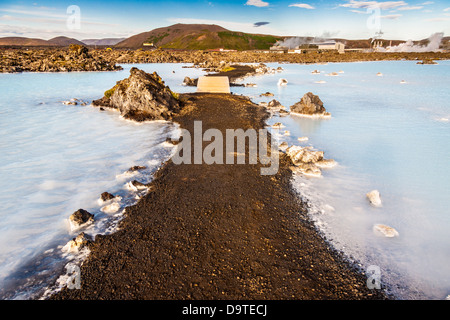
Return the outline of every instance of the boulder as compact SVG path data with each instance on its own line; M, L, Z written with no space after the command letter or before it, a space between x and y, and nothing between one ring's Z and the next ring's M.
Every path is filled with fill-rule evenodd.
M107 192L103 192L100 197L100 199L104 202L114 199L116 197L112 194Z
M398 231L391 227L381 224L377 224L373 226L373 231L386 237L395 237L399 236L399 235Z
M274 99L275 100L270 101L267 106L268 108L275 109L284 109L284 106L278 101Z
M198 79L193 79L187 76L186 76L183 81L183 85L188 86L197 86Z
M377 190L373 190L366 194L366 196L372 205L376 207L381 207L382 205L382 203L379 191Z
M423 61L420 61L415 64L436 64L438 63L433 60L429 58L425 58L427 59L423 59Z
M303 174L308 176L319 177L322 175L321 170L313 163L301 163L295 167L295 171L301 172Z
M323 160L324 155L324 151L317 151L311 150L307 147L303 148L298 146L292 146L286 150L287 154L291 159L294 164L295 165L299 165L302 163L315 163L319 161Z
M284 151L288 148L288 144L287 142L283 142L278 146L280 150Z
M118 109L121 113L123 117L137 121L154 120L166 120L171 119L174 114L180 110L180 103L177 98L177 94L171 91L164 83L157 73L150 74L134 67L131 69L129 78L119 81L112 89L106 91L104 97L98 100L93 101L93 106L100 106Z
M308 91L301 99L301 100L290 107L291 112L300 114L305 115L314 116L312 115L328 116L330 115L326 110L323 105L323 103L319 97Z
M147 167L145 166L140 166L136 165L138 166L133 166L126 171L130 173L134 172L147 169Z
M131 191L137 192L141 190L147 189L149 187L143 183L140 182L136 180L132 180L134 181L131 181L126 184L126 188Z
M69 217L69 221L72 227L73 228L77 228L83 225L91 223L94 221L94 215L83 209L80 209L75 212Z
M272 128L274 128L279 129L283 127L285 127L282 123L278 122L274 124L273 123Z
M278 85L279 86L286 86L288 83L289 82L285 79L281 78L280 80L279 78Z
M83 232L82 232L75 238L74 238L67 243L62 249L62 251L72 253L76 253L80 251L80 250L88 245L92 242L92 238L88 235Z

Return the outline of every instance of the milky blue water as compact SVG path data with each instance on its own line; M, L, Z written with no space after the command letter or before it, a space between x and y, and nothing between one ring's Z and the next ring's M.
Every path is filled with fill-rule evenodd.
M42 73L0 74L0 173L2 184L0 195L0 297L5 298L27 298L40 291L61 269L61 246L78 234L69 228L68 217L81 207L96 215L96 224L85 232L92 235L113 232L122 215L122 210L114 214L103 213L97 201L102 192L106 191L123 196L122 206L129 204L135 199L123 186L129 181L136 179L143 182L150 175L170 156L171 148L164 143L167 136L172 135L176 127L166 122L154 122L139 124L121 119L118 113L110 111L102 112L91 106L75 106L65 105L60 102L76 98L89 102L103 96L104 91L114 86L116 82L129 76L130 65L125 65L123 71L111 72ZM179 92L196 90L181 85L185 75L196 77L203 72L193 68L186 69L180 64L136 65L147 72L157 71L173 90ZM134 176L121 176L126 170L135 165L148 166L147 172Z
M313 146L338 162L338 166L323 171L323 178L309 178L298 175L293 180L293 186L311 206L311 216L333 245L361 263L363 269L372 264L380 267L382 282L398 297L409 299L419 298L444 299L450 292L450 211L450 126L449 61L442 61L437 65L417 65L413 62L374 62L303 65L280 64L285 70L281 73L248 78L243 81L257 83L257 88L232 87L234 93L249 95L255 102L278 100L287 107L298 101L308 91L318 94L333 117L327 120L302 118L297 116L273 117L268 123L282 122L291 135L279 138L291 145ZM89 102L100 97L119 80L128 77L131 65L124 65L125 70L117 72L0 74L0 176L4 186L0 196L0 297L5 298L21 298L36 297L55 277L70 257L61 256L61 247L76 234L68 226L67 219L76 209L83 208L95 214L97 223L86 232L93 234L113 232L122 216L122 210L115 214L101 213L97 198L104 191L122 195L124 206L135 199L123 185L133 179L144 180L170 156L172 149L163 141L177 129L169 123L157 122L138 124L123 120L113 111L102 112L90 106L64 106L61 101L76 98ZM148 72L157 71L174 92L188 92L196 89L180 85L185 76L197 77L203 72L177 64L146 64L136 66ZM398 229L399 238L383 238L372 232L372 226L378 222ZM373 208L364 195L374 189L380 190L384 207ZM149 168L143 175L129 176L120 175L133 165L144 165ZM287 78L287 87L277 87L278 78ZM268 91L274 93L274 98L263 98L258 95ZM308 142L298 142L297 137L309 137ZM326 76L332 72L340 72L337 76ZM316 68L321 74L310 74Z
M257 88L233 88L234 92L252 96L255 102L268 101L275 98L288 108L309 91L319 96L327 109L332 115L331 119L312 119L293 116L272 118L269 123L282 122L292 135L280 138L291 145L312 146L317 149L325 151L325 157L335 159L338 163L338 167L324 170L321 178L296 177L293 182L294 187L311 202L313 218L335 246L361 262L362 266L376 265L380 267L382 282L391 286L391 291L399 297L407 299L421 298L432 299L442 299L450 294L450 85L450 61L440 61L438 65L418 65L414 61L372 62L306 65L268 64L273 67L283 66L284 72L276 74L246 78L243 83L257 83ZM384 238L376 235L371 229L377 222L396 228L400 236L395 238ZM374 189L379 190L383 203L383 208L374 208L368 202L364 194ZM277 87L280 77L288 80L287 87ZM263 98L258 95L268 91L274 93L273 98ZM297 137L309 137L307 142L298 142ZM337 72L339 76L326 76L332 72ZM321 74L311 74L316 68Z

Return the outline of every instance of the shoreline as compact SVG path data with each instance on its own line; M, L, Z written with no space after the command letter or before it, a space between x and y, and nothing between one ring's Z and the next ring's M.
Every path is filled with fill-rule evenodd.
M280 153L280 169L277 175L265 177L259 175L259 165L174 165L170 158L155 174L149 185L149 193L132 206L128 207L117 232L107 236L98 236L90 246L91 253L81 267L82 287L79 291L64 289L49 299L387 299L384 292L366 289L364 275L355 265L332 248L308 216L307 208L291 185L290 159ZM268 115L265 109L253 103L246 97L230 95L192 93L179 95L192 102L172 120L183 128L192 129L192 122L199 118L214 128L222 130L226 128L263 128ZM218 116L223 108L231 106L234 114ZM246 223L238 224L228 218L236 219ZM253 211L251 217L244 216L249 211ZM272 195L276 199L267 199L267 194ZM204 180L199 182L199 176L206 176ZM250 230L242 230L247 223ZM220 259L219 253L229 259ZM236 192L234 183L241 188ZM204 217L201 208L207 211ZM241 110L241 103L246 107Z
M190 51L175 51L160 49L151 51L116 49L112 50L77 48L65 48L29 49L21 48L11 49L5 48L0 51L0 73L42 72L113 71L121 71L120 64L155 63L186 63L202 69L217 69L220 73L222 61L228 64L253 63L299 63L306 64L329 63L374 61L397 61L406 60L411 61L450 60L450 52L347 52L343 54L332 52L286 53L282 54L270 52L266 53L254 51L228 52L206 52L202 50ZM71 57L70 64L60 57Z

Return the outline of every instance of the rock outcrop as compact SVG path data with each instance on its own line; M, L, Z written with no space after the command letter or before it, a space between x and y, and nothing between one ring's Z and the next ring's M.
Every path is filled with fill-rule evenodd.
M53 49L31 50L5 50L0 53L0 72L60 72L83 71L109 71L120 70L123 68L115 64L115 62L101 55L95 51L89 51L89 49L81 45L72 45L67 49Z
M147 169L147 167L145 166L141 166L138 165L130 167L127 171L128 173L132 173L143 170Z
M104 97L98 100L92 101L94 106L114 108L119 110L124 118L140 121L151 120L167 120L180 110L180 102L176 93L172 92L168 86L166 86L160 77L156 72L150 74L134 67L130 69L130 77L120 81L112 88L106 91Z
M314 151L307 147L291 146L287 151L287 153L290 157L295 166L301 163L314 163L323 160L324 155L324 151Z
M101 201L105 202L111 200L115 198L116 197L112 194L108 192L103 192L100 197Z
M83 232L82 232L75 238L74 238L67 243L62 249L62 251L70 253L77 253L92 242L92 238L88 235Z
M199 79L193 79L187 76L184 78L183 85L188 86L197 86L198 80Z
M308 91L301 99L301 100L290 107L290 111L293 113L310 116L323 116L325 117L330 116L330 113L326 111L320 98L312 93Z
M366 194L366 196L372 205L376 207L381 207L382 205L381 197L379 191L377 190L373 190Z
M69 217L69 221L72 228L72 229L76 229L86 224L92 223L94 220L94 215L83 209L80 209L75 212Z
M267 107L271 109L284 109L284 106L278 101L274 99L268 103Z
M423 61L420 61L415 64L436 64L438 63L431 59L423 59Z
M392 238L393 237L398 237L399 235L398 231L391 227L386 225L381 224L377 224L373 226L373 231L377 233L386 237Z
M286 149L286 153L290 158L292 162L295 166L297 170L303 174L312 176L321 177L321 168L330 168L336 165L335 161L331 159L324 159L324 152L313 150L309 147L292 146Z

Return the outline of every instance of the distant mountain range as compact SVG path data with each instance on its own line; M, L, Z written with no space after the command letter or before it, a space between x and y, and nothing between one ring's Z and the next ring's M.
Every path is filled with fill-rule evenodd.
M12 46L35 47L64 47L73 44L93 46L112 46L126 39L124 38L116 38L94 39L89 39L79 40L62 36L59 37L56 37L49 40L37 39L38 38L15 37L8 37L0 38L0 46Z
M176 24L171 26L159 28L132 36L128 38L119 38L89 39L79 40L62 36L47 40L33 38L15 37L10 37L0 38L0 46L43 47L63 47L72 44L78 44L92 46L107 46L119 48L127 48L134 49L150 47L151 45L158 47L172 49L197 50L212 49L219 48L241 50L268 49L277 42L290 37L271 35L255 34L233 31L229 30L217 25L199 24ZM371 39L351 40L337 39L329 39L346 43L346 48L369 48L371 44ZM383 40L385 44L389 41L393 46L405 41L397 40ZM448 44L450 37L443 37L443 44ZM414 42L419 44L426 43L427 39Z
M113 46L120 42L125 40L127 38L105 38L103 39L84 39L80 41L84 43L85 44L91 46Z
M38 39L36 38L14 37L8 37L0 38L0 46L22 46L26 47L31 46L29 47L36 46L56 46L54 47L63 46L67 46L71 44L76 44L83 45L84 43L76 39L60 36L61 37L56 37L49 40Z

